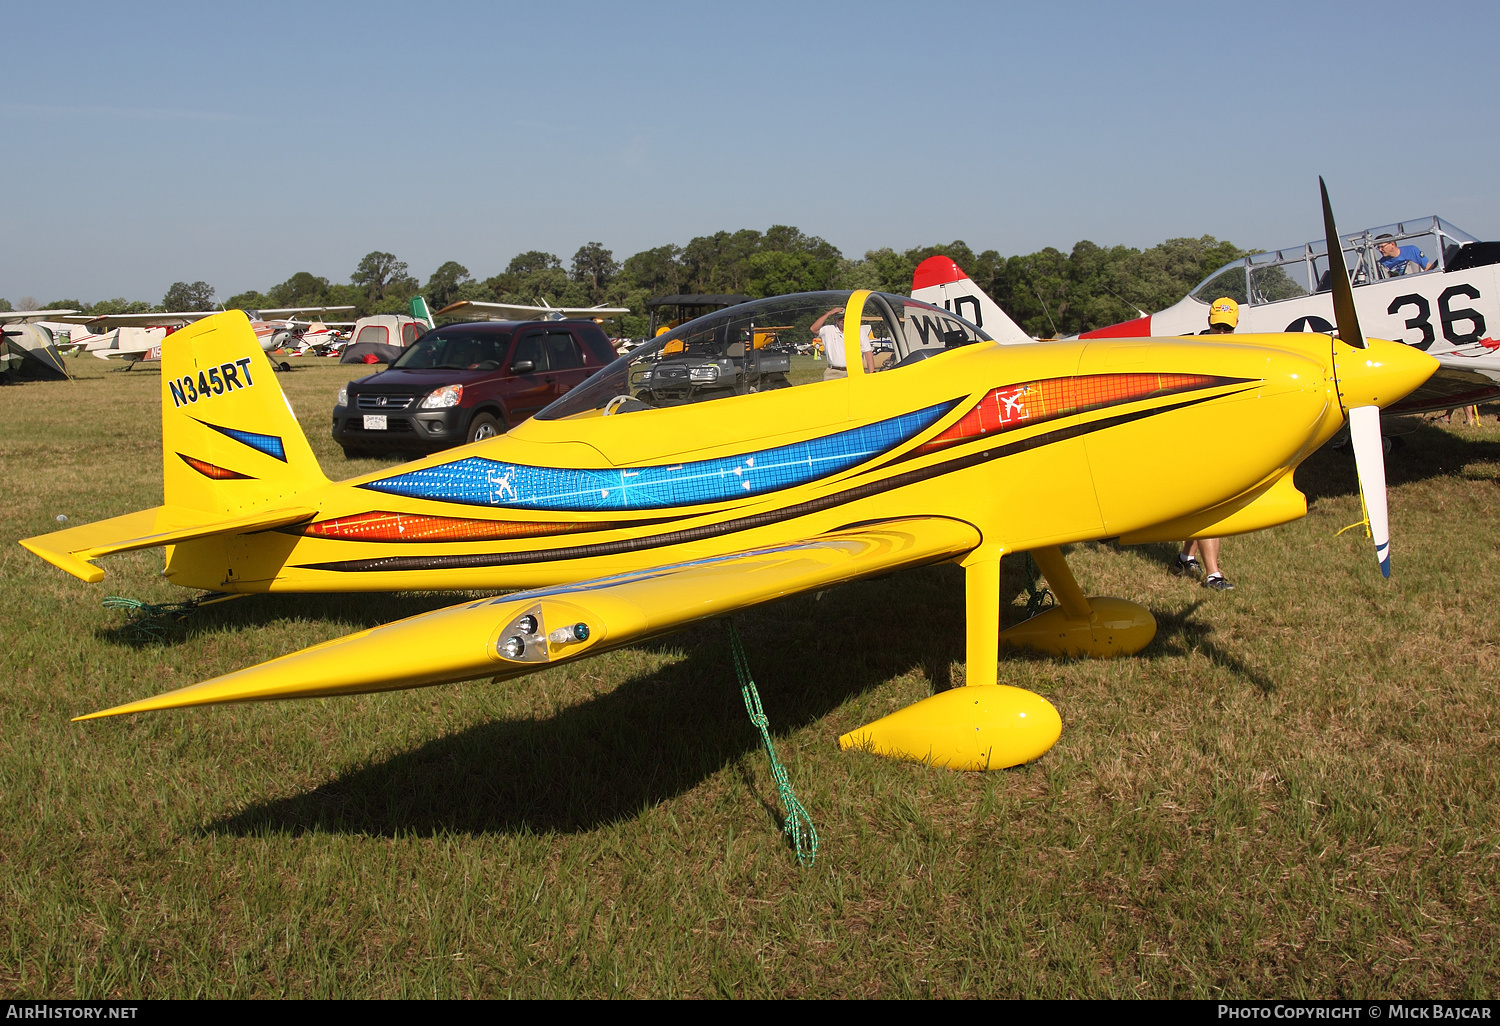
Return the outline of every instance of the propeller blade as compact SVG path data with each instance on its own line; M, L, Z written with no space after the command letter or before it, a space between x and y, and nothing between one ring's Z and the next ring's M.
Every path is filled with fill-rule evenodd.
M1390 577L1390 545L1383 444L1380 428L1380 411L1378 406L1361 406L1348 410L1350 433L1355 456L1359 484L1367 518L1369 533L1375 543L1376 557L1384 577Z
M1352 290L1325 183L1319 176L1327 250L1329 260L1335 321L1341 340L1352 347L1360 349L1368 348L1359 326L1352 294Z

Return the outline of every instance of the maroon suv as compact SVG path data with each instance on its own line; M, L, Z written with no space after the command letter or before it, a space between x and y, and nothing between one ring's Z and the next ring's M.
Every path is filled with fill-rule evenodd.
M390 368L344 386L333 411L333 436L348 457L395 450L429 452L498 435L526 419L615 359L617 355L604 332L591 321L553 321L545 322L481 322L444 325L426 333L392 361Z

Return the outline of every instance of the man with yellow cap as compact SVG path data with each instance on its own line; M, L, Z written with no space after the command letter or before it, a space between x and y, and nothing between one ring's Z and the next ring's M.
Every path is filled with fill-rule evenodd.
M1220 538L1191 540L1178 555L1173 569L1176 574L1197 576L1206 566L1205 586L1211 589L1224 591L1233 590L1234 585L1225 578L1219 570L1218 559ZM1216 334L1233 333L1238 325L1239 303L1228 297L1220 297L1210 305L1208 328L1201 334ZM1201 567L1198 558L1201 554L1202 560Z
M1221 297L1213 302L1210 306L1208 327L1202 334L1232 333L1236 330L1239 314L1239 304L1234 300L1228 297Z

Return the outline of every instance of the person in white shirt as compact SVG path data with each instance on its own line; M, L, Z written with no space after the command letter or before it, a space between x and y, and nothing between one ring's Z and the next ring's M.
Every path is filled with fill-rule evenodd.
M844 348L844 337L841 326L836 322L830 322L830 318L834 318L844 312L844 307L834 307L810 324L810 331L821 341L828 366L824 373L824 380L848 376ZM873 332L870 326L861 324L860 341L862 365L866 373L873 373Z

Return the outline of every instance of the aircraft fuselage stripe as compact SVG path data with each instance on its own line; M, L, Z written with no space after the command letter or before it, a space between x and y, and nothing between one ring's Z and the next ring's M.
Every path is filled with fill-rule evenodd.
M579 546L505 552L373 558L302 564L297 568L349 573L467 569L600 557L688 543L745 531L803 517L868 497L1101 430L1225 397L1221 394L1118 415L1063 428L981 450L942 462L900 473L799 504L731 520L643 538L634 538Z

